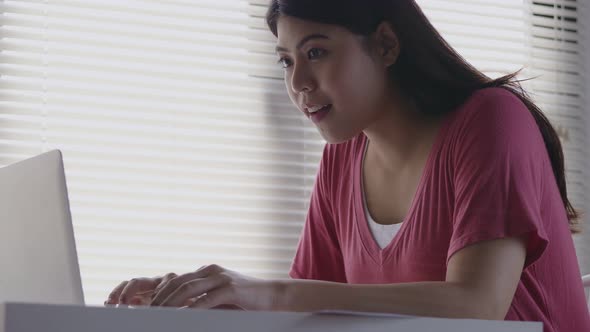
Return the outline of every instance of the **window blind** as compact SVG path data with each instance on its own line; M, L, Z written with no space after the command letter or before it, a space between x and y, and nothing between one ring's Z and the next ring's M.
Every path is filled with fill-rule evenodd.
M582 112L586 115L585 124L586 122L585 138L585 142L588 143L588 133L590 129L590 119L587 114L589 110L587 105L590 105L590 74L590 25L588 19L590 19L590 4L586 1L579 2L579 15L581 19L579 21L579 27L581 31L582 48L582 55L581 70L583 74L583 83L584 88L582 92L582 99L583 103ZM575 239L578 252L579 260L581 266L582 274L590 274L590 228L587 216L584 220L584 232ZM585 179L586 179L584 188L586 195L586 201L584 205L586 211L590 211L590 198L588 194L588 182L590 179L590 174L586 170ZM590 162L590 157L588 161Z
M585 1L569 0L529 0L530 20L530 69L535 79L531 81L531 90L533 99L549 118L560 135L566 162L566 174L569 198L576 209L584 210L588 202L587 187L588 152L586 146L587 126L587 104L584 100L584 61L580 20L581 16L580 5ZM587 225L584 233L574 236L580 266L583 273L590 273L590 238ZM583 226L588 223L583 219Z
M301 120L296 113L285 111L288 101L280 98L282 91L269 89L263 80L250 74L270 65L252 61L249 49L255 42L249 38L247 2L243 1L50 1L2 1L0 72L2 161L8 163L53 148L59 148L63 151L84 289L88 303L102 303L115 284L134 276L150 276L172 271L181 273L194 270L205 264L216 263L250 274L267 277L285 276L305 215L305 200L302 170L305 166L301 136Z
M0 164L4 165L58 147L63 153L85 296L89 304L100 304L119 281L138 276L150 276L173 271L181 274L213 262L255 276L271 278L286 277L306 214L310 192L324 143L314 127L289 102L274 51L275 41L263 22L268 0L176 0L172 1L126 0L93 1L77 0L5 0L0 3ZM493 78L529 65L523 76L529 77L534 66L548 65L534 52L532 32L545 30L533 26L532 4L510 0L490 2L481 0L459 1L418 1L435 26L465 58ZM566 104L579 111L568 87L580 86L574 79L559 88L562 94L537 93L548 106ZM565 80L566 75L553 70L536 89ZM555 107L555 119L560 114L566 121L574 113ZM572 142L584 133L572 129L566 132ZM539 45L539 52L554 53ZM576 160L575 148L567 155Z

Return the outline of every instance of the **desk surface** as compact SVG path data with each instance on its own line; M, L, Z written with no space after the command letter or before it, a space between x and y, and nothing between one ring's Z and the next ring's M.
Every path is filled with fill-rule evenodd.
M487 332L542 332L542 323L430 318L388 315L384 314L357 314L268 312L254 312L223 310L181 310L170 308L115 308L16 303L2 303L0 307L0 332L18 332L33 331L56 332L102 332L106 331L119 332L139 331L144 332L179 331L203 331L212 332L221 331L260 332L295 331L382 332L389 331L404 332L425 331L448 332L466 331Z

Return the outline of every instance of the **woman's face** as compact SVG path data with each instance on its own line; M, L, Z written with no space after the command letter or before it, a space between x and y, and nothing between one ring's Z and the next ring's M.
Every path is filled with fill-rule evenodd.
M351 139L378 119L380 114L385 111L385 99L388 87L386 67L378 58L370 56L361 38L341 26L321 24L282 15L278 20L277 29L278 34L277 51L279 62L283 67L286 86L291 100L310 120L314 122L323 138L330 143L338 143ZM311 115L312 110L329 105L320 111Z

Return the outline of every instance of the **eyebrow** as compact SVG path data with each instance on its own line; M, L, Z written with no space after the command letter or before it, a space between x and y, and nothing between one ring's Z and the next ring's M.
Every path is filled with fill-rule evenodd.
M322 34L310 34L302 39L296 46L296 50L301 48L309 41L315 39L331 39L327 36ZM280 46L277 46L275 50L275 52L280 52L278 51L287 52L290 50Z

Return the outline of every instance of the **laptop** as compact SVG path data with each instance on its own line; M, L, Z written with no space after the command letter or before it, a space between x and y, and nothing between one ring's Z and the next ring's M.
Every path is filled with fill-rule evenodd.
M0 168L0 302L14 302L77 305L84 305L84 299L74 237L62 157L60 150L54 150L8 166Z

